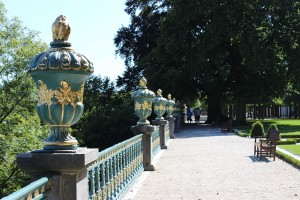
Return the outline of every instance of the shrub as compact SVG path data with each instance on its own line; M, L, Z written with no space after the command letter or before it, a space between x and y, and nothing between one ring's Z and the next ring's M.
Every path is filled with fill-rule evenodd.
M280 150L276 150L276 155L280 158L291 164L297 168L300 169L300 160L296 159L291 156L288 155L284 153L279 151Z
M295 144L298 142L294 139L289 139L285 140L282 140L278 141L278 145L288 145Z
M263 125L260 121L256 121L256 122L252 124L252 129L250 131L250 135L251 137L264 136L264 129Z
M282 133L281 138L299 138L299 134L292 134L288 133L290 134L283 134Z
M276 124L271 124L268 129L266 135L267 139L268 138L271 131L272 130L277 130L278 132L278 128ZM279 139L281 139L281 136L279 132Z
M294 141L295 139L297 143L300 143L300 138L294 138Z

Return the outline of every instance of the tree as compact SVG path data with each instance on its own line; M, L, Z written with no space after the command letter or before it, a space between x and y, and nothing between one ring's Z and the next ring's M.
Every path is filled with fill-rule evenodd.
M36 90L33 82L30 77L25 71L25 69L31 59L38 53L46 49L46 45L38 40L37 33L23 26L20 20L16 18L10 20L5 17L6 12L3 4L0 1L0 90L0 152L0 197L6 195L28 183L29 177L26 173L21 172L16 165L16 154L40 148L46 131L46 127L41 125L39 118L35 110L35 105L37 102Z
M84 102L85 110L82 118L77 124L73 126L73 130L74 134L82 146L87 146L93 148L98 148L102 150L133 136L133 134L130 130L130 126L135 125L137 120L133 113L133 103L128 93L116 93L114 84L106 77L104 78L97 76L91 76L85 83Z
M208 105L208 122L217 121L222 114L221 104L229 99L234 99L236 114L236 121L244 124L246 113L246 103L256 101L265 102L281 95L288 81L287 71L288 65L289 48L285 47L285 41L289 41L288 46L298 46L290 41L284 33L288 32L297 33L298 27L294 21L298 21L297 9L298 5L296 1L291 4L276 1L258 2L247 0L240 1L236 0L221 2L216 0L208 1L192 1L174 0L169 2L158 19L156 32L151 41L156 40L155 45L147 52L140 51L139 56L132 57L131 51L127 54L121 51L118 52L126 57L136 58L134 63L139 67L141 72L146 76L152 88L162 87L163 90L171 91L180 99L193 99L199 97L206 98ZM140 47L136 37L126 37L127 45L120 43L119 50L125 47L130 51ZM143 36L145 33L143 29L137 29L128 30L129 34L135 31L135 35ZM149 17L161 11L155 7L151 7ZM142 10L153 3L153 1L142 1ZM282 5L284 11L279 11ZM275 22L281 26L276 25L274 30ZM138 14L142 16L139 12L133 12Z
M117 82L117 87L123 87L124 91L131 91L138 82L142 75L145 68L141 61L152 49L156 47L156 40L160 34L159 26L160 20L165 14L169 4L169 1L165 0L152 0L148 1L138 0L127 0L125 4L128 7L124 10L131 16L131 24L127 27L123 27L119 29L115 38L114 37L114 42L117 48L116 53L125 59L126 70L123 75L118 77Z

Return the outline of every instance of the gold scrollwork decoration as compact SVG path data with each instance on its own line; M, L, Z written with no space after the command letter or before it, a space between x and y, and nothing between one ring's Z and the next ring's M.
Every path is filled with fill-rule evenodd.
M135 103L135 109L140 110L140 109L145 110L151 110L151 108L152 104L150 103L149 105L149 103L145 101L141 104L138 102Z
M162 105L158 105L160 106L155 105L154 108L156 110L164 110L166 108Z
M39 80L38 82L40 86L39 89L39 98L38 105L46 104L50 106L53 102L53 98L57 99L57 103L63 104L74 103L82 103L83 99L84 82L83 84L82 82L81 89L74 92L71 88L67 81L64 80L60 82L61 87L57 90L48 89L46 84Z

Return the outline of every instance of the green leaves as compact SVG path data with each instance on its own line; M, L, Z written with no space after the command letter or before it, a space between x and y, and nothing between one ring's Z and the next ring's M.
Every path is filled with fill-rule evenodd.
M29 176L18 169L16 165L16 154L36 149L42 148L42 143L47 133L47 127L40 125L40 120L35 110L37 95L36 88L29 75L24 70L34 56L47 48L46 44L40 42L35 31L32 31L22 25L21 21L16 18L10 20L6 18L3 4L0 1L0 147L0 197L8 194L27 183Z
M91 148L98 148L101 150L109 147L115 144L131 137L133 134L130 130L130 126L135 125L137 120L133 113L133 103L128 93L116 93L114 84L107 78L102 78L99 76L92 76L86 81L84 95L84 102L85 111L80 121L72 127L73 131L73 134L79 142L81 146L87 146Z
M199 93L203 97L213 93L219 93L223 102L232 99L244 99L242 107L247 103L258 103L271 102L273 98L283 97L287 84L293 85L298 90L297 77L299 76L300 50L299 46L300 28L299 1L263 1L237 0L220 2L216 0L205 1L163 0L128 0L126 3L127 7L126 11L132 16L131 23L128 27L121 27L115 40L117 49L116 53L124 57L127 68L123 76L118 79L118 86L123 86L129 90L133 84L132 80L141 74L147 77L149 87L170 92L178 99L185 101L189 99L199 98Z

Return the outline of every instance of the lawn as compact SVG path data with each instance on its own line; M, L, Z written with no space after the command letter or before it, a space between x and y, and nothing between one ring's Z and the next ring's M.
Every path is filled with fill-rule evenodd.
M279 145L279 147L288 151L296 155L300 156L300 145Z
M296 137L300 138L300 119L276 119L274 120L267 119L263 120L260 120L264 126L264 129L266 133L268 129L271 124L276 124L283 138L292 137ZM258 120L247 120L247 124L242 126L234 126L234 128L239 130L246 134L250 132L252 124Z

